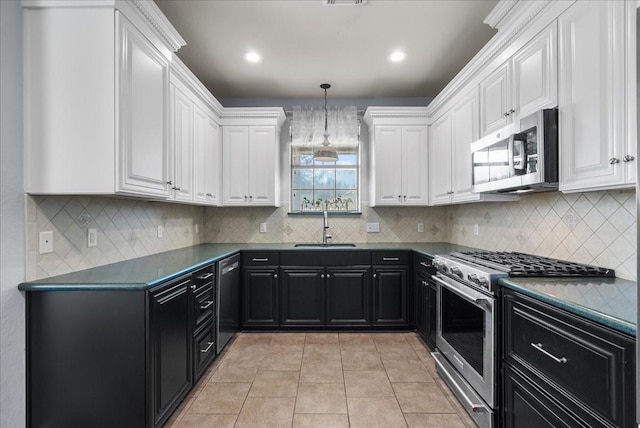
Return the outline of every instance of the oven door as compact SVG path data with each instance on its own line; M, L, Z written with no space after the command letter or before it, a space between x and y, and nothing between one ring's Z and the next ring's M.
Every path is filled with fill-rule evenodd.
M495 353L494 355L496 315L494 310L495 298L480 292L465 284L443 275L439 274L432 277L438 285L437 292L437 302L438 308L436 345L440 351L470 385L492 409L495 405Z

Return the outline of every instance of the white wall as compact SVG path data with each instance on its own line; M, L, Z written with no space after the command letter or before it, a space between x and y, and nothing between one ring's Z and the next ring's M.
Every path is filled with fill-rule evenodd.
M23 184L22 77L22 10L18 0L1 0L0 5L0 427L20 427L25 425L25 358L24 296L15 288L25 277L25 225Z

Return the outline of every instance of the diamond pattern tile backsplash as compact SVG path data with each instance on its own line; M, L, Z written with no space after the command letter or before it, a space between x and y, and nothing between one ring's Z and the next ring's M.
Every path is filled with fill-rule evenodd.
M564 194L557 192L523 195L519 202L466 204L446 207L363 207L362 216L330 216L330 232L333 242L371 243L380 242L449 242L490 250L518 251L614 268L618 277L636 280L636 211L634 190ZM233 243L269 243L320 242L322 238L322 217L288 215L287 208L257 208L205 207L104 197L27 196L27 280L32 280L206 242ZM47 230L54 231L54 253L38 255L38 233ZM87 247L87 232L89 228L98 230L98 243L97 247ZM380 222L380 233L366 233L367 222ZM164 238L157 238L157 225L163 225ZM267 233L259 233L260 223L267 223ZM478 224L479 235L472 234L474 224ZM424 232L418 232L417 223L424 224ZM195 233L195 224L201 225L200 234Z
M203 225L203 208L187 205L102 197L62 196L26 196L27 236L27 281L67 273L201 243L203 233L195 234L195 224ZM54 253L38 254L39 236L40 231L54 231ZM97 247L87 247L87 229L97 229ZM158 225L163 227L163 238L158 238Z

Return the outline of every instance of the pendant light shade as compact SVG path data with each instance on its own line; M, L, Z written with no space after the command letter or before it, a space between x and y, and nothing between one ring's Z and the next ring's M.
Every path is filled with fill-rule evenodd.
M329 136L327 124L328 113L327 108L327 91L332 85L326 83L319 85L324 90L325 102L324 106L325 114L324 141L319 145L315 148L313 157L314 161L327 162L334 162L338 161L338 155L336 150L329 140Z

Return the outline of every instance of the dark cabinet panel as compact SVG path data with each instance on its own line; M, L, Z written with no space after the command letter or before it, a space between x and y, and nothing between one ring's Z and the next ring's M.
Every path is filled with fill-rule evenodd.
M217 308L216 312L217 316L216 323L217 330L216 339L216 354L219 354L233 336L240 328L240 283L241 279L240 268L240 256L237 254L218 262L217 287L217 291L216 302Z
M325 311L324 268L282 268L281 271L281 326L325 326Z
M370 293L371 285L370 276L370 268L347 268L327 267L326 272L327 307L326 324L330 326L367 326L371 325L370 309L371 305Z
M152 411L154 424L163 424L191 387L191 356L189 352L192 338L192 332L189 321L189 296L186 288L191 285L191 277L187 276L154 289L151 293L150 320L151 329L150 338L152 365Z
M193 361L194 383L197 382L206 370L209 364L215 357L216 348L215 347L215 332L213 322L212 322L203 326L199 331L194 334L193 341Z
M427 343L432 349L436 349L437 318L437 286L434 280L430 278L428 282L429 286L428 286L425 305L427 309L426 314L425 335L425 339Z
M374 291L374 299L373 324L380 326L408 326L407 307L407 279L408 267L373 267Z
M414 274L414 320L417 332L426 340L427 334L427 316L428 282L429 278L425 270L419 269L415 269Z
M277 268L245 268L243 276L243 312L242 316L243 322L243 327L277 327L279 323L278 284L278 279Z

